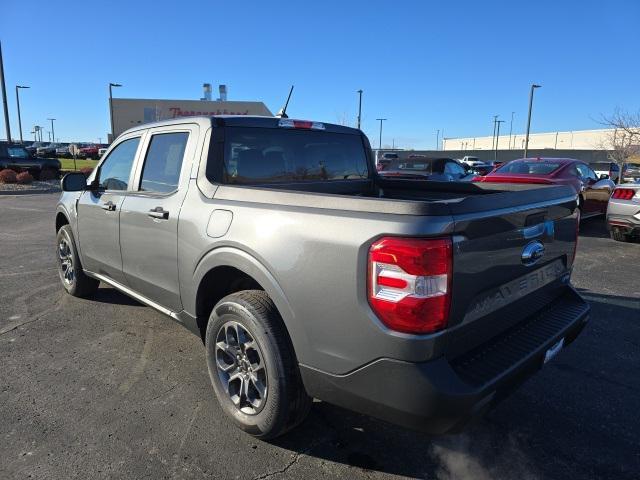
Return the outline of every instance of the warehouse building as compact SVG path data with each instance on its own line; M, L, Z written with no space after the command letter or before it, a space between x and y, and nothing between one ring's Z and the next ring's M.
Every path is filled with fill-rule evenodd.
M542 133L531 133L529 137L529 150L553 149L560 150L601 150L609 144L613 134L613 129L595 129L593 130L561 131ZM495 150L495 136L490 136L476 137L444 138L442 146L443 150ZM515 134L513 135L499 135L497 150L524 150L525 134Z

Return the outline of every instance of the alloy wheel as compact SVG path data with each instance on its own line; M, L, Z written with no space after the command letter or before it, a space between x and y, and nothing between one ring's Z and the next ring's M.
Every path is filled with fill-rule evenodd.
M215 356L218 376L229 398L238 409L245 414L254 415L258 413L264 405L268 390L266 366L263 360L263 356L257 343L253 337L244 326L234 321L230 321L223 324L216 335Z

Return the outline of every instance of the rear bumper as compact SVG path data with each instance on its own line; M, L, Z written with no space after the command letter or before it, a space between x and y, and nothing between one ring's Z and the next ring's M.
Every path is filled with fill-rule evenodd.
M487 410L511 392L521 383L543 366L546 351L563 339L566 346L579 335L588 320L589 305L569 286L565 293L542 311L526 319L497 337L455 359L439 358L428 362L414 363L385 358L377 360L346 375L332 375L301 365L303 380L309 394L324 401L403 426L436 434L440 434L460 429L471 419Z
M618 229L623 231L628 234L640 234L640 205L635 201L628 201L620 200L618 201L610 200L607 213L607 227L609 230Z

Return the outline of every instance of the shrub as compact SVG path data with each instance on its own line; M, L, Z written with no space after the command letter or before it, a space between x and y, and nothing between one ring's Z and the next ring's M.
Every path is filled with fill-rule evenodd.
M94 168L92 167L82 167L80 170L81 174L82 173L87 177L91 174Z
M16 172L10 169L5 169L1 171L0 172L0 183L15 183L16 181L16 176L17 178Z
M56 179L58 175L58 173L55 169L47 167L44 167L40 172L38 178L43 181Z
M20 173L16 176L16 179L17 183L22 184L31 184L33 180L32 176L29 172L25 171Z

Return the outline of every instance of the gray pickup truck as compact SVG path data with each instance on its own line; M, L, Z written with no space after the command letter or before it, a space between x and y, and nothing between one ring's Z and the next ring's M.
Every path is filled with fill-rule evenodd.
M368 139L360 130L324 123L267 117L218 116L186 118L134 127L116 139L88 179L78 173L65 175L56 214L57 251L60 279L68 294L87 297L103 282L175 319L203 338L211 381L221 407L241 429L264 440L281 434L303 421L315 398L404 426L439 434L461 428L469 419L485 411L577 337L588 319L589 307L569 284L580 217L572 187L429 181L411 177L377 175Z

